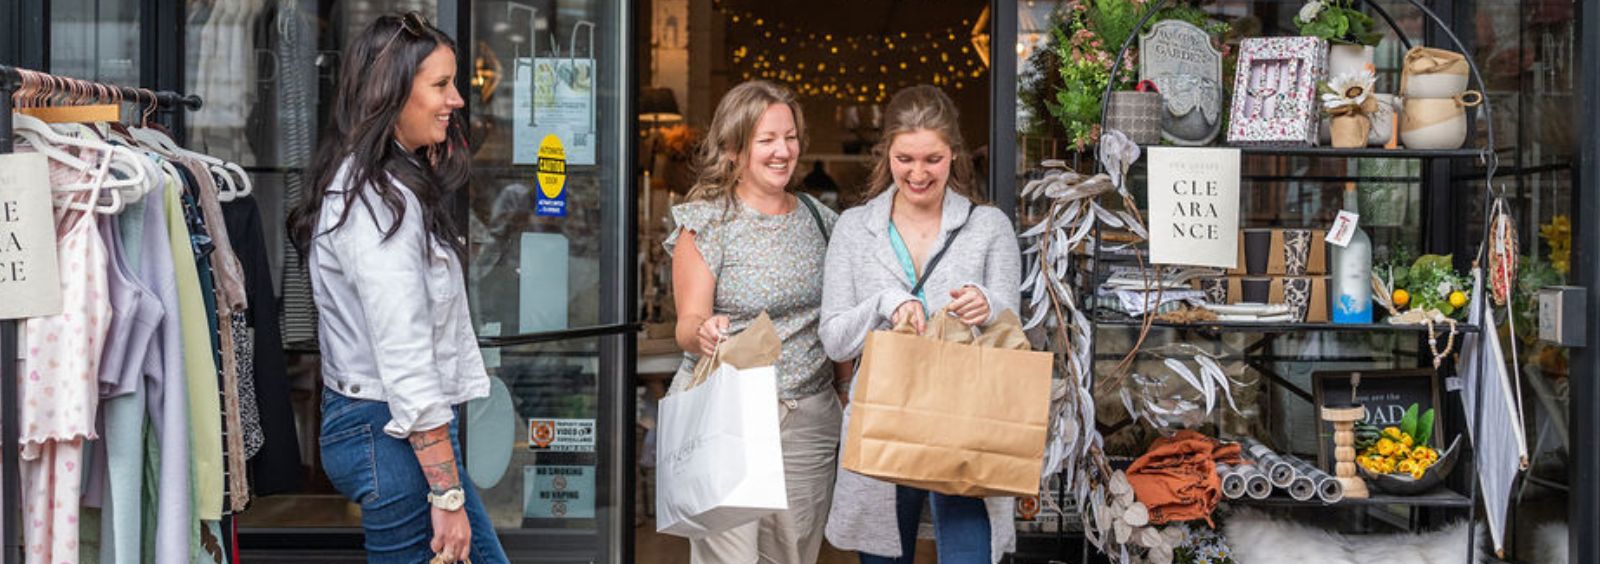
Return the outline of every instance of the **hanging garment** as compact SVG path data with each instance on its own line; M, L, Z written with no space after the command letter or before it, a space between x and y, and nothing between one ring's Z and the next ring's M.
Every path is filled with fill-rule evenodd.
M191 174L185 201L186 211L197 246L197 255L204 260L199 266L203 286L211 286L206 290L208 321L218 373L219 402L222 418L224 496L226 500L225 513L243 512L249 498L239 404L238 366L236 362L232 315L247 308L242 271L233 252L217 197L217 186L210 170L204 164L194 160L187 160L186 164Z
M218 400L217 367L211 354L182 354L183 366L182 379L171 382L186 389L193 483L182 490L166 490L163 480L163 491L184 491L193 492L195 517L202 520L220 520L223 506L223 458L221 452L221 414ZM184 212L180 188L167 192L166 216L178 293L182 351L212 351L204 297L201 290L195 250ZM176 550L182 553L158 559L162 562L186 562L188 541L172 547L158 542L157 554L164 550ZM178 168L180 179L184 171ZM191 527L186 523L184 527L186 531Z
M141 364L143 399L135 413L122 412L120 405L125 398L112 399L107 406L109 479L112 503L106 521L114 533L102 536L102 548L111 547L113 557L102 552L102 562L137 562L178 563L187 562L186 550L193 507L188 494L192 478L189 462L188 394L185 382L180 303L168 211L178 181L168 172L162 172L140 205L124 212L121 228L125 251L143 286L150 289L160 305L161 316L148 353ZM178 229L187 249L188 234L179 224Z
M94 427L99 394L98 371L111 311L106 280L107 250L97 232L95 216L89 212L68 210L58 206L56 215L58 256L63 309L60 315L30 319L24 324L27 337L21 378L18 383L21 406L19 411L25 554L29 562L78 562L79 508L84 440L98 438ZM110 154L91 155L85 148L77 157L99 163L94 175L51 161L50 180L52 186L90 182L97 188L71 200L89 205L97 201L110 164Z
M143 420L143 381L140 369L151 344L151 337L161 314L159 301L141 286L127 264L119 227L120 215L99 216L99 235L107 250L107 285L112 313L99 370L101 404L98 413L97 429L101 439L88 442L85 447L82 501L83 512L80 518L80 555L84 562L115 562L113 529L111 515L109 451L107 424L115 415L122 418L133 417L134 429L141 428ZM122 483L124 492L137 494L137 475L131 481ZM143 209L124 208L137 221L143 220L138 214ZM123 503L137 508L139 500L135 497L124 499ZM132 435L132 448L138 448L140 436Z
M258 205L254 197L243 197L224 204L225 220L244 272L247 292L253 299L245 316L254 334L253 380L262 438L260 451L248 461L252 492L259 496L298 491L304 474L291 399L291 392L279 323L278 301L275 296L271 268Z
M110 222L111 230L102 232L110 246L109 269L113 300L113 325L111 342L126 341L120 377L110 378L102 368L102 414L106 425L102 440L106 450L106 478L109 495L102 512L100 560L102 564L138 561L139 542L144 524L138 517L143 498L141 494L141 478L148 373L160 369L161 342L160 333L165 315L162 299L140 274L140 259L156 253L144 251L143 235L147 222L147 204L142 200L132 204ZM129 287L134 301L133 307L118 307L119 287ZM116 328L119 319L130 327L125 337ZM126 387L130 393L107 398L108 382L112 394ZM161 178L161 169L152 167L152 178ZM170 256L158 261L152 255L151 262L170 263Z

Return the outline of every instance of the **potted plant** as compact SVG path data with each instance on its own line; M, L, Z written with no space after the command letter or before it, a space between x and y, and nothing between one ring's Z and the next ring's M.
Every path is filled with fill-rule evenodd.
M1101 132L1103 94L1108 84L1115 80L1114 91L1136 92L1138 54L1136 45L1130 48L1118 72L1114 73L1114 58L1125 40L1139 32L1136 27L1152 4L1143 0L1073 0L1068 2L1052 32L1051 48L1060 65L1058 70L1061 80L1053 95L1043 98L1048 111L1065 129L1069 139L1081 149L1096 142ZM1185 5L1163 8L1147 25L1173 18L1191 23L1218 37L1229 30L1228 24L1216 22L1201 9ZM1147 93L1133 94L1131 98L1148 97ZM1224 57L1229 49L1223 46Z
M1324 38L1330 45L1328 76L1353 74L1368 70L1373 63L1375 46L1380 42L1384 34L1374 30L1374 19L1355 8L1353 0L1308 0L1300 9L1293 21L1302 35Z
M1371 71L1363 70L1355 73L1335 75L1322 85L1322 112L1331 119L1330 134L1332 146L1338 148L1358 148L1366 146L1372 125L1372 116L1376 114L1378 105L1372 91L1376 78Z

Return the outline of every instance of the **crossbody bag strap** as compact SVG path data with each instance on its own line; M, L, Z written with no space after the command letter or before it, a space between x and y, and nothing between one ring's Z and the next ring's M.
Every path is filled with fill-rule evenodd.
M961 226L953 230L947 238L943 246L933 255L916 284L909 293L914 296L920 295L925 284L946 253L953 244L957 237L970 219L974 205L969 209Z
M825 244L830 243L830 233L825 224L816 205L812 200L809 195L803 194L796 194L797 199L808 209L824 239Z

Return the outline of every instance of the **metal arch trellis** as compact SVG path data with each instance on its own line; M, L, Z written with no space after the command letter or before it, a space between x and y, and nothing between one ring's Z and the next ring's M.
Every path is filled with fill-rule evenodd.
M1054 201L1043 221L1023 235L1038 241L1024 253L1037 258L1026 263L1030 275L1023 286L1035 294L1030 301L1036 310L1028 325L1036 326L1049 317L1066 345L1066 358L1059 362L1069 378L1053 393L1051 446L1048 452L1044 478L1060 473L1058 501L1063 506L1069 490L1081 515L1086 539L1114 560L1126 562L1148 544L1113 533L1112 519L1104 515L1109 490L1117 489L1103 450L1104 440L1096 428L1093 399L1094 367L1092 322L1078 306L1072 287L1060 283L1078 270L1072 266L1071 251L1092 234L1092 255L1101 252L1103 228L1128 228L1143 238L1142 221L1126 187L1127 168L1140 154L1139 148L1117 132L1109 132L1096 147L1095 176L1078 175L1069 169L1047 172L1046 178L1030 182L1022 193L1024 199L1047 198ZM1482 105L1487 139L1476 155L1485 168L1485 194L1489 201L1503 201L1504 189L1493 186L1498 160L1491 104ZM1465 57L1479 92L1488 90L1471 52L1440 17L1417 0L1406 1L1433 22ZM1168 0L1154 2L1119 48L1110 73L1114 76L1129 69L1124 60L1130 47ZM1477 481L1468 478L1469 514L1469 558L1475 544ZM1394 20L1377 2L1364 2L1386 22L1408 49L1413 45ZM1113 190L1123 197L1127 210L1111 212L1094 201ZM1471 434L1478 437L1483 416L1483 392L1475 395ZM1147 313L1130 358L1137 352L1153 323L1155 311ZM1101 100L1101 116L1106 115L1116 82L1109 79ZM1070 237L1055 221L1068 216L1081 222ZM1093 277L1087 281L1091 295L1099 276L1100 260L1095 260ZM1134 250L1148 285L1151 279L1141 251ZM1485 214L1485 237L1490 233L1494 214ZM1491 356L1480 346L1480 359ZM1479 247L1480 263L1487 245ZM1489 300L1483 292L1474 299Z

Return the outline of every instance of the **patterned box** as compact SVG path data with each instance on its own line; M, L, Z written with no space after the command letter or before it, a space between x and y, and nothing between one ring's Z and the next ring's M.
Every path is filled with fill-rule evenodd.
M1228 140L1230 144L1267 144L1316 145L1320 118L1317 85L1326 79L1328 46L1324 39L1313 37L1244 38L1238 62L1229 125Z

